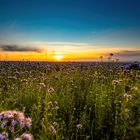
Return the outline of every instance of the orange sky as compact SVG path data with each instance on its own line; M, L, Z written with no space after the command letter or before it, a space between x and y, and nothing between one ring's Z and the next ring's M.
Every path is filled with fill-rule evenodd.
M89 52L88 54L77 53L69 54L57 53L53 52L55 53L51 52L52 53L48 54L44 52L37 53L35 52L0 52L0 59L3 60L36 60L40 61L38 60L45 61L68 61L82 59L91 58L95 59L93 58L99 58L100 55L98 54L94 54L93 52Z
M19 61L23 60L38 61L100 61L100 56L104 56L103 57L104 60L108 58L109 57L109 53L114 53L114 59L120 58L115 55L115 54L120 52L124 50L120 48L118 49L114 48L94 49L89 47L88 49L84 49L83 45L82 47L70 49L66 49L62 48L60 49L55 48L55 52L53 49L49 48L40 52L36 52L30 51L26 52L26 51L19 52L13 51L14 52L6 51L0 51L0 60L14 60L12 61L21 60ZM131 52L132 51L133 53L133 49L127 49Z
M119 58L122 61L128 60L128 62L131 58L134 60L138 60L140 55L140 49L137 47L133 48L124 46L116 47L118 46L111 46L95 45L83 43L61 42L31 42L27 43L27 41L25 45L25 43L16 43L19 45L14 45L0 46L0 60L15 60L13 61L20 60L40 61L100 61L100 56L103 56L104 61L107 61L110 53L114 53L113 59L115 60Z

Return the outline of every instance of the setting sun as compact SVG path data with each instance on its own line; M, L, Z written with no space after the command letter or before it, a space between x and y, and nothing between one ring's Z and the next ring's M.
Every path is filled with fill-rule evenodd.
M62 55L55 55L54 58L56 61L60 61L65 57Z

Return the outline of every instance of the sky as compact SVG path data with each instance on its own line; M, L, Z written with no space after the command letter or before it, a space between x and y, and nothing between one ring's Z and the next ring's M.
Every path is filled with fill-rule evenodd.
M64 61L100 61L100 56L103 56L104 61L108 61L109 54L114 53L113 60L119 59L121 61L140 61L140 0L0 0L0 60L19 60Z

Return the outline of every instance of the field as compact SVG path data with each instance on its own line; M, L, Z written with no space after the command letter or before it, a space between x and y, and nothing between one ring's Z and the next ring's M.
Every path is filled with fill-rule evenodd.
M32 62L0 62L0 112L11 110L21 111L28 117L32 118L32 126L24 131L32 134L35 140L140 140L140 71L134 70L122 70L121 67L122 63L58 63ZM10 135L10 140L12 140L23 133L23 129L19 128L18 131L13 130ZM7 128L0 128L0 133L7 130Z

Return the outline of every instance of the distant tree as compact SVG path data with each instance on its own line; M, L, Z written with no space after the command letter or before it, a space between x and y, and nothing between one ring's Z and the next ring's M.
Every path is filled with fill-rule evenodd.
M112 53L110 53L110 57L113 57L115 55Z
M101 62L103 62L103 56L100 56Z
M112 60L112 57L115 55L112 53L110 53L108 59L108 60Z

